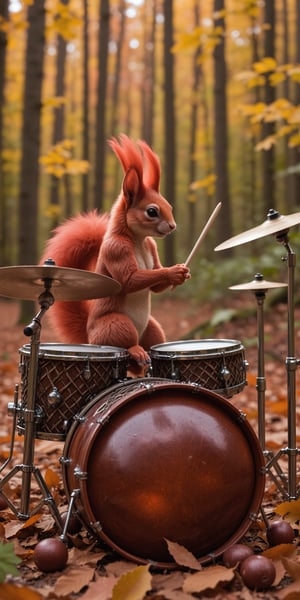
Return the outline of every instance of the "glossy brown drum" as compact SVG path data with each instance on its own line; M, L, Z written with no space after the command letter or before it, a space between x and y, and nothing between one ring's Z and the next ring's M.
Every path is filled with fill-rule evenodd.
M150 351L151 365L151 372L154 377L166 378L178 381L195 382L201 386L229 398L243 389L246 384L246 373L247 363L245 358L243 345L238 340L224 339L201 339L169 342L153 346Z
M98 395L83 409L77 423L74 422L68 433L61 461L65 490L68 499L75 497L75 510L82 522L95 538L103 541L126 558L141 563L153 563L160 567L174 567L174 562L168 551L166 539L184 546L203 563L223 553L225 549L243 537L259 510L264 491L265 479L263 471L264 461L257 437L245 417L223 397L195 385L152 378L145 378L114 386Z
M111 346L58 344L54 343L40 344L39 351L36 402L36 437L44 439L64 440L72 418L88 403L95 394L125 378L127 373L128 352L122 348ZM30 355L30 345L26 344L19 350L20 356L21 390L21 408L20 415L26 410L28 394L28 379ZM18 427L20 432L24 432L24 425L20 416Z

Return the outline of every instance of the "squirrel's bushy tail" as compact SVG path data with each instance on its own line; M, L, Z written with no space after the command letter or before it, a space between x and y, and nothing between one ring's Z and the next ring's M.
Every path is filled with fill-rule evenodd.
M54 230L53 235L47 242L40 263L41 264L48 259L53 259L58 266L94 271L101 243L107 226L108 218L107 214L99 216L96 211L73 217L65 221ZM61 342L73 344L88 343L86 329L89 300L86 301L55 301L54 305L49 309L49 319Z

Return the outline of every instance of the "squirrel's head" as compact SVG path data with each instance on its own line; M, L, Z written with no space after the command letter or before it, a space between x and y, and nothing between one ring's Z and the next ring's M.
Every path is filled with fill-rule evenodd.
M159 193L160 175L160 162L158 157L146 142L140 140L136 144L124 134L120 134L119 140L115 138L109 139L109 144L119 159L124 171L124 177L122 187L121 201L126 212L126 224L136 237L145 237L149 235L156 237L164 237L176 229L176 225L170 203Z

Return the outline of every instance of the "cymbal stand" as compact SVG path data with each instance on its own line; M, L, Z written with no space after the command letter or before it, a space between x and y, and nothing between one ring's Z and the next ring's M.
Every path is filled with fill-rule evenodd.
M263 453L266 461L273 455L270 451L266 449L265 432L265 398L266 384L265 373L264 350L264 302L266 294L266 290L260 289L262 290L254 290L257 304L257 319L258 341L258 365L256 382L258 413L258 436ZM276 461L272 466L274 467L275 473L272 472L269 466L265 468L269 475L272 479L281 493L285 495L284 485L286 482L286 477L279 465ZM256 274L254 279L258 281L264 279L260 273Z
M28 373L28 398L27 405L25 409L18 405L16 396L13 404L10 408L12 413L14 413L14 433L17 413L22 412L25 424L24 434L23 463L19 465L15 465L10 472L0 480L0 492L7 502L8 505L20 520L26 520L32 515L38 513L43 503L48 505L59 528L62 529L62 521L60 515L53 498L44 480L40 471L34 464L35 431L37 418L35 408L40 340L41 322L42 317L54 302L54 298L50 291L51 287L52 279L44 278L44 284L45 290L40 295L38 299L40 306L40 310L29 325L24 328L24 334L31 337L31 349ZM10 479L15 476L18 472L22 472L22 484L20 502L20 510L18 510L6 495L3 489ZM33 474L43 495L41 502L30 512L30 497L31 479ZM8 463L11 458L11 456L4 465ZM12 455L12 447L10 454Z
M266 466L267 471L276 464L278 465L278 461L282 455L287 455L288 459L288 471L287 490L284 495L289 500L297 499L298 495L297 482L297 457L299 450L296 446L296 372L297 366L300 362L295 355L295 337L294 314L294 275L296 263L296 256L289 243L288 236L288 229L278 233L276 236L278 242L284 245L287 252L287 257L282 260L287 260L288 270L288 355L286 358L287 384L288 416L288 446L280 450L274 455Z

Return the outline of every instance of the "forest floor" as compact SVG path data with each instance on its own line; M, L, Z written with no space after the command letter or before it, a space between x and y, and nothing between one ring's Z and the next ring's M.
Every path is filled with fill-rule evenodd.
M44 506L24 522L8 508L3 508L0 514L0 540L12 543L15 554L20 558L19 575L8 575L5 583L0 583L0 600L38 600L42 598L95 600L139 600L148 597L152 600L191 600L195 598L226 598L244 600L249 598L291 600L300 599L300 561L299 540L300 500L294 500L285 507L289 484L287 456L284 451L278 463L288 482L282 490L271 474L267 474L261 512L242 540L257 553L269 553L276 568L276 579L271 587L262 591L251 591L244 584L237 570L224 568L221 556L212 564L201 565L183 548L175 544L169 546L169 551L175 562L176 569L154 569L148 565L139 565L118 554L87 533L84 527L78 533L71 535L68 562L63 570L50 573L40 572L33 559L34 548L41 539L59 535L51 512ZM248 363L247 385L227 401L245 414L249 423L258 436L257 368L258 364L256 304L254 297L249 293L240 296L235 294L214 305L207 303L203 305L169 296L155 302L153 312L163 325L169 342L189 338L189 332L201 332L201 323L214 323L207 337L216 340L238 340L245 346L245 356ZM265 399L266 403L264 432L268 451L272 457L287 447L289 429L287 378L285 362L287 354L287 307L285 303L279 303L266 310L264 326L264 354L266 386ZM15 383L19 382L19 349L28 342L23 333L23 326L19 324L19 302L2 300L0 304L0 457L2 465L8 456L13 418L8 415L8 404L13 401ZM64 512L68 507L61 475L59 461L63 451L63 442L37 438L35 442L35 463L41 471L59 511ZM282 513L291 523L295 531L294 544L281 544L271 549L268 547L264 517L268 521L280 518ZM14 473L4 490L15 506L20 506L21 482L19 474ZM10 473L11 465L22 464L24 436L18 434L15 439L13 459L2 474ZM46 317L42 329L41 342L57 342ZM295 308L295 347L300 344L300 308ZM299 400L300 390L298 373L296 373L296 405L295 424L299 427L300 411ZM38 503L40 492L35 479L32 483L30 502ZM231 310L236 312L232 319L225 319ZM212 507L211 522L215 519Z

